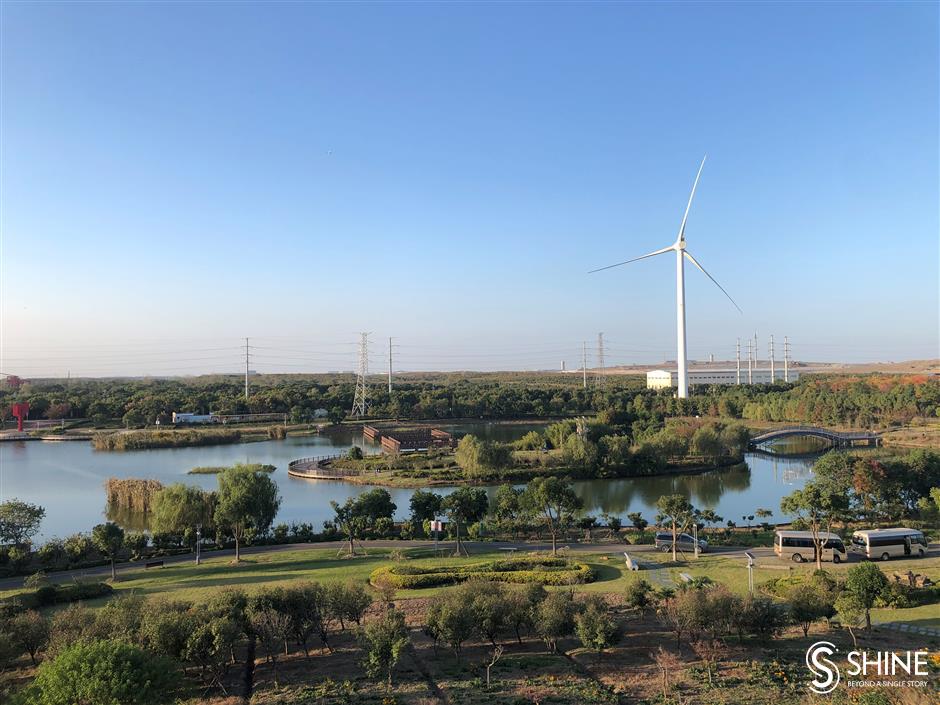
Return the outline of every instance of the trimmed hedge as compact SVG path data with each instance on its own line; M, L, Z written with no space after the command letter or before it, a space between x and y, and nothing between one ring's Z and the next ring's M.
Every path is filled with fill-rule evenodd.
M419 589L454 584L471 579L480 579L512 583L535 583L545 585L571 585L590 582L595 578L589 564L575 563L559 558L517 558L482 562L458 566L423 567L407 565L390 565L381 567L371 572L370 581L374 586L378 580L388 581L397 589Z
M63 585L49 585L41 587L32 592L22 593L6 600L6 603L17 602L27 608L43 607L58 604L62 604L110 596L113 592L112 586L102 582L94 582L90 583L74 583Z

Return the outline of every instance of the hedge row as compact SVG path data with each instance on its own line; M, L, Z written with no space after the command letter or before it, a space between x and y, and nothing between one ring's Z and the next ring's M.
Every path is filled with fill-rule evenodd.
M479 579L512 583L536 583L544 585L570 585L591 582L595 576L589 565L582 563L571 563L563 559L551 559L513 559L502 561L491 561L458 566L436 567L424 567L397 565L383 566L373 571L370 578L373 585L386 581L398 589L419 589L453 584L472 579Z
M20 594L3 601L9 603L18 603L24 607L29 608L43 607L58 604L63 604L109 596L114 592L111 585L101 582L91 583L74 583L63 585L49 585L41 587L34 591Z

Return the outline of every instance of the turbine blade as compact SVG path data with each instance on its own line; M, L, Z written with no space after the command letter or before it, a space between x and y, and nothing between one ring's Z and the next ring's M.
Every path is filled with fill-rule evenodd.
M593 273L620 266L643 259L648 258L669 252L674 250L674 246L671 246L625 261L599 268L588 272L589 273Z
M743 316L743 312L740 308L728 293L703 267L691 254L688 250L684 250L684 255L718 287Z
M695 178L685 212L682 220L677 239L677 243L682 242L686 239L684 235L687 219L694 196L695 192L707 155L704 155L701 163Z

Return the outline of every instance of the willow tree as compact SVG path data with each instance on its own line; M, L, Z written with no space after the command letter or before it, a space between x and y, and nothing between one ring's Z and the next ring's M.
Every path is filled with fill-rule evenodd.
M168 533L181 535L188 529L195 528L199 529L210 524L212 519L212 495L197 487L176 483L160 490L154 497L151 521L151 529L155 532Z
M240 547L249 529L258 534L263 534L268 531L281 504L281 500L276 485L267 474L256 472L248 468L235 467L222 472L218 477L219 486L214 514L214 521L218 527L224 527L230 531L235 541L235 562L240 561Z

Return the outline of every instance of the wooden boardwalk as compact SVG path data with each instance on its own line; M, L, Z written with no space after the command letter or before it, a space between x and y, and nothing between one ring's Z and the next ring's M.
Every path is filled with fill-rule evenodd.
M344 456L340 454L335 455L308 457L291 461L288 466L288 476L304 479L317 479L328 480L341 479L360 475L358 470L335 468L331 467L332 462Z

